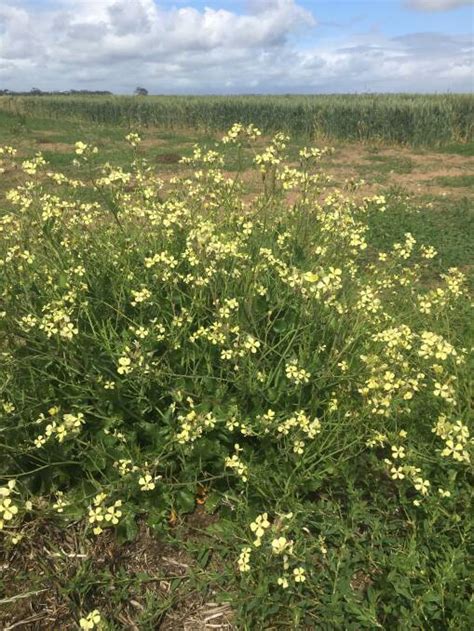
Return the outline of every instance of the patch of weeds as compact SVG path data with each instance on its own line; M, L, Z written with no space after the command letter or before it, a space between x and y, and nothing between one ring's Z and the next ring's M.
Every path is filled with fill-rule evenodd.
M407 157L398 157L377 154L371 155L365 157L366 160L376 163L369 167L364 165L364 168L383 173L391 173L404 174L412 172L414 165L414 161Z
M444 153L460 155L468 157L474 156L474 142L469 142L465 143L452 143L439 147L438 150L440 153Z
M288 159L286 135L277 133L265 147L254 126L234 125L222 145L193 149L183 172L162 186L156 166L140 158L179 153L170 147L141 147L139 134L127 134L127 150L106 141L106 129L97 143L79 142L69 177L54 176L38 155L25 162L11 150L2 150L2 168L18 170L23 179L6 200L0 216L0 341L2 368L0 407L0 550L6 599L25 593L24 604L7 602L7 625L26 623L67 630L101 623L106 630L200 628L216 623L243 629L469 629L471 599L467 556L470 523L466 508L471 495L470 378L467 350L471 345L471 301L465 276L473 253L473 214L467 201L416 200L399 187L375 196L354 181L343 191L325 190L321 151L304 151L299 169ZM225 163L241 165L255 154L255 167L229 179ZM393 162L376 159L367 167L387 169ZM45 155L62 167L65 155ZM262 184L258 196L248 190L259 180Z
M442 186L449 187L474 188L474 175L459 175L457 176L440 176L431 181Z
M72 146L70 152L66 152L55 150L42 150L41 152L47 162L53 167L62 169L65 168L71 168L75 155Z
M429 243L434 246L439 255L432 262L432 272L436 273L454 266L458 266L462 269L466 269L470 278L474 283L474 276L471 269L474 263L474 211L469 199L450 200L445 197L408 198L398 197L392 194L393 201L390 212L382 215L372 217L370 221L371 230L369 242L379 249L388 249L393 242L403 240L405 232L411 232L419 243Z

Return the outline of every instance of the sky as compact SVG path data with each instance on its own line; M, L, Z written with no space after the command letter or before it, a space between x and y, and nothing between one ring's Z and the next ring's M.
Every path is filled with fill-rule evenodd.
M202 94L380 92L472 92L474 87L474 0L344 0L0 0L0 89L27 91L34 87L43 90L96 89L131 95L137 86L144 87L152 94Z

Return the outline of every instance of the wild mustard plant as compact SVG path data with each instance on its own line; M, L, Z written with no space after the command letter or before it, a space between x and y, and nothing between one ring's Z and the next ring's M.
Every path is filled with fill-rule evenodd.
M472 445L469 423L468 352L451 322L468 303L464 272L451 268L427 285L423 278L437 252L410 233L386 251L378 252L371 241L370 218L389 212L390 199L383 195L361 196L354 186L331 188L319 168L328 149L303 148L295 165L286 159L287 135L277 133L264 149L258 128L236 123L222 140L226 152L251 147L262 190L244 201L245 179L227 174L222 147L195 148L177 175L165 183L140 154L140 137L133 132L126 137L135 155L129 169L101 165L96 146L77 141L75 177L53 172L42 156L19 161L10 147L1 152L2 165L19 171L19 185L8 191L0 215L0 312L1 392L0 531L19 542L33 506L61 524L83 523L85 536L101 537L106 529L124 540L139 515L164 536L176 511L191 512L196 506L199 487L208 485L219 496L217 518L230 514L235 520L235 533L225 541L233 569L237 563L236 589L266 601L283 592L293 611L308 610L311 590L334 594L323 579L331 575L335 586L348 549L369 536L361 518L350 535L337 530L352 496L367 506L368 521L382 507L399 530L441 523L450 533L465 519L461 507L467 494ZM98 627L101 615L96 610L80 620L82 628ZM374 585L388 569L366 568Z

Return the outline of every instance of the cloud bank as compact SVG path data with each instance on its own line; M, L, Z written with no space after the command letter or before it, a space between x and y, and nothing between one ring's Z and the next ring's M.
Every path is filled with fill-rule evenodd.
M426 11L444 11L460 7L465 6L473 5L473 0L409 0L406 4L410 7L416 9Z
M197 9L187 5L164 10L152 0L104 0L98 2L80 2L76 0L57 0L35 4L22 0L4 0L0 8L0 88L27 90L34 86L44 89L107 89L121 93L132 93L136 85L142 85L153 93L205 93L394 91L467 91L471 89L472 65L472 44L471 37L424 33L389 38L379 33L344 38L342 33L331 40L320 39L316 17L295 0L248 0L244 14L224 9ZM451 0L412 0L417 4L456 4Z

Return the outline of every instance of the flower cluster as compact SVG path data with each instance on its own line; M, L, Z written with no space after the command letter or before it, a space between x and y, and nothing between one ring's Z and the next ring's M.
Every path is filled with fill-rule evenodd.
M124 137L133 148L137 147L138 145L141 141L142 140L139 134L135 132L131 132Z
M314 439L321 431L321 421L317 418L312 419L302 410L298 410L294 414L283 420L277 416L274 410L270 409L265 414L257 416L257 431L263 435L273 434L281 438L289 437L293 453L299 455L303 454L305 448L306 442Z
M298 362L295 358L286 364L285 369L285 374L289 381L296 385L301 385L306 384L309 382L311 375L308 371L298 366Z
M90 145L81 141L77 141L75 144L75 151L76 155L86 158L94 154L98 154L98 147Z
M458 462L462 462L469 463L471 459L468 448L473 442L470 438L469 428L459 420L453 422L449 422L446 416L443 414L438 417L436 425L431 430L444 441L445 445L441 453L442 457L451 458Z
M286 147L289 138L286 134L279 132L274 136L270 145L265 148L264 152L255 156L254 161L258 167L262 174L264 174L281 163L283 159L282 153Z
M67 437L77 436L85 422L84 414L81 412L74 414L70 413L66 413L61 416L59 408L54 407L48 410L49 416L53 419L45 426L44 433L38 435L34 440L34 444L37 449L43 447L50 437L54 437L58 443L63 443ZM42 413L35 423L42 423L46 418Z
M261 131L256 127L252 124L245 126L241 123L235 123L229 130L226 134L222 139L223 144L233 143L235 144L240 141L246 138L254 141L261 135Z
M16 484L16 480L12 480L5 486L0 487L0 530L3 530L5 524L11 521L18 513L18 507L12 500L11 496Z
M239 454L242 450L239 444L235 444L234 449L235 453L231 456L226 458L224 463L226 468L233 469L243 482L246 482L248 478L248 466L239 458Z
M123 513L120 509L122 505L122 500L117 500L112 504L106 505L106 501L108 497L106 493L101 492L95 496L92 504L89 508L88 519L89 524L93 525L93 533L96 535L102 534L104 526L114 526L118 524Z
M216 424L216 419L212 413L213 412L199 412L193 408L185 414L178 415L179 429L178 433L176 435L177 442L181 444L192 443L202 436L206 431L214 428Z
M268 519L268 513L264 513L257 516L255 520L250 525L250 529L255 536L253 543L254 547L261 547L262 539L265 534L266 530L270 527L270 523Z
M251 546L244 546L237 561L238 568L241 574L250 573L252 565L264 561L267 571L270 564L276 563L275 571L279 575L276 584L286 590L292 580L294 584L304 583L307 579L305 568L297 562L295 550L295 541L283 533L291 527L292 513L285 514L281 516L271 525L267 513L262 513L256 517L254 521L250 523L250 530L255 538ZM253 563L251 561L253 556Z

